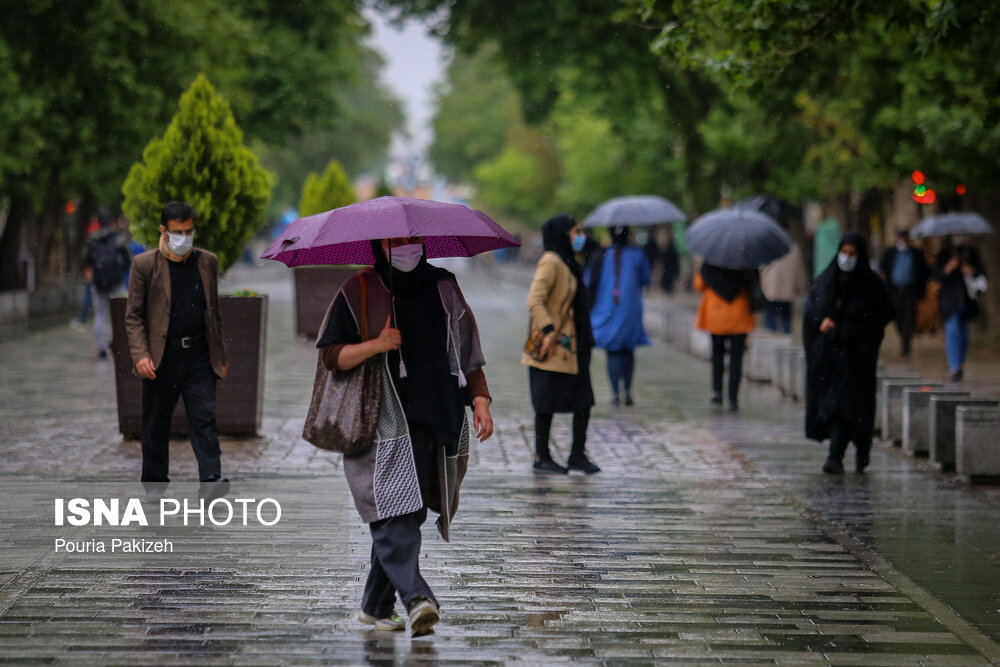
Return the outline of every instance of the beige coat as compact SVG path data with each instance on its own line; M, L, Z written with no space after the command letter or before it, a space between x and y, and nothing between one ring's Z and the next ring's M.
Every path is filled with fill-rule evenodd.
M801 249L797 243L793 243L789 252L780 258L763 267L760 272L761 284L761 289L764 295L769 301L784 302L790 302L805 294L807 281Z
M171 287L168 261L157 248L135 256L132 263L129 285L125 324L133 365L145 358L150 358L158 369L163 357L171 310ZM218 262L217 256L205 250L198 250L197 264L206 298L206 333L212 367L217 376L223 376L223 367L228 365L225 346L223 340L217 288Z
M570 342L570 349L560 346L543 362L535 361L525 353L522 357L522 364L544 370L575 375L578 373L576 328L575 330L573 300L578 288L583 288L560 257L555 252L545 252L539 260L529 292L528 301L531 329L543 329L551 324L560 334L568 335Z

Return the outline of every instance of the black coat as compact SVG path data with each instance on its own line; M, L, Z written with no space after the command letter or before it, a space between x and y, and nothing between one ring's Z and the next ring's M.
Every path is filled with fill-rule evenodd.
M867 257L859 257L858 267L849 275L838 269L836 258L816 280L807 299L804 312L803 339L807 361L806 405L806 437L820 441L829 437L833 418L840 418L851 424L852 440L858 441L871 440L874 424L877 360L886 325L895 318L895 310L884 282L867 266ZM820 324L826 316L835 322L835 328L824 334L820 332Z

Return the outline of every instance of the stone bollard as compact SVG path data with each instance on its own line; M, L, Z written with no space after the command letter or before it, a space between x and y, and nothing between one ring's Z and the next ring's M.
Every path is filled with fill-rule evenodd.
M778 348L792 344L791 338L787 336L762 335L753 337L749 345L747 361L745 365L747 379L759 382L775 382L772 376L774 365L774 357Z
M956 409L961 406L978 407L995 407L1000 406L1000 402L996 399L977 397L954 397L942 395L931 395L928 411L929 449L929 459L946 471L955 469L956 460Z
M956 471L960 474L969 476L974 481L978 478L1000 478L1000 447L997 442L997 433L1000 428L1000 407L960 406L956 410Z
M886 374L883 372L877 372L877 376L876 381L877 385L876 396L876 417L874 425L874 433L881 435L882 431L882 422L883 416L879 406L882 393L882 384L883 380L905 380L909 379L916 380L920 377L918 373L900 373Z
M929 410L931 397L936 396L965 397L969 396L968 392L959 390L935 389L924 387L908 387L903 389L902 400L903 411L902 418L902 449L911 456L928 456L930 439L929 434Z
M879 407L881 411L882 423L881 437L888 440L893 444L897 444L901 441L902 433L902 395L903 389L909 387L933 389L942 387L943 383L939 381L905 380L882 380L880 386L881 390L878 397Z
M799 350L796 359L796 369L794 389L794 398L798 401L804 401L806 394L807 366L807 361L805 351Z

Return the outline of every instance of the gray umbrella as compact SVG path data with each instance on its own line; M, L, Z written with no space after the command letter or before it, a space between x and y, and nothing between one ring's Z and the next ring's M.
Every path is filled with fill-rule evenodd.
M911 236L915 238L960 235L988 234L994 231L990 225L980 214L973 212L956 212L927 217L911 230Z
M663 197L652 195L635 195L618 197L607 200L586 217L583 223L583 227L645 226L686 221L686 216L678 207Z
M698 218L686 232L686 243L689 251L711 265L732 269L750 269L765 265L784 255L790 250L792 242L787 233L770 217L756 211L740 208L716 209Z

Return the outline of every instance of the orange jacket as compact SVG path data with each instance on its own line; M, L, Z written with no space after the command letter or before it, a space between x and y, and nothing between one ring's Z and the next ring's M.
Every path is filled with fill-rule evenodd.
M696 317L695 326L699 329L704 330L713 335L733 335L750 333L755 327L755 320L751 308L750 298L746 292L742 293L731 302L724 300L714 291L706 286L701 275L696 273L694 280L694 287L703 293Z

